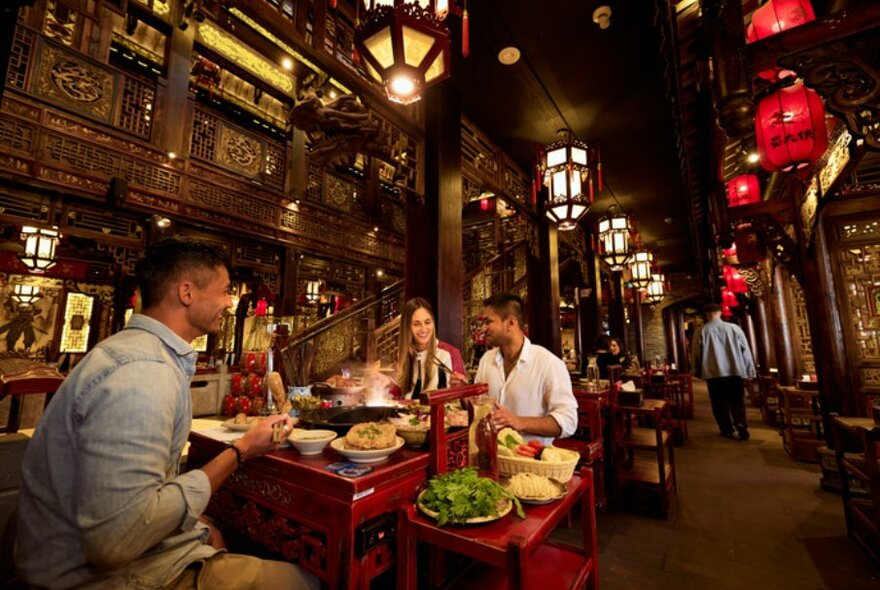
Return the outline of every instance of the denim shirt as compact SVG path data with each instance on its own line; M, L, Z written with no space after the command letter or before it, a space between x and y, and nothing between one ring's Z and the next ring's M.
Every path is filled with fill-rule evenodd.
M745 335L739 326L719 319L715 319L704 324L702 328L695 333L692 348L692 366L697 376L706 379L733 376L748 378L754 377L756 372L750 349Z
M190 430L192 415L189 381L195 370L196 355L191 346L160 322L143 315L133 315L125 329L98 344L76 367L57 391L38 426L23 459L16 562L27 583L46 588L161 588L175 578L188 564L216 553L207 543L208 529L197 521L209 502L211 491L207 475L201 469L179 474L180 458Z

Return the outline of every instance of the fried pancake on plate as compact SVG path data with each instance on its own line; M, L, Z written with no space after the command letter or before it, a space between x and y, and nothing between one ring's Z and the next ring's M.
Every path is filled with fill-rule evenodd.
M346 448L360 450L382 449L394 446L396 439L396 429L393 424L372 422L365 422L354 426L349 430L345 437L345 444Z

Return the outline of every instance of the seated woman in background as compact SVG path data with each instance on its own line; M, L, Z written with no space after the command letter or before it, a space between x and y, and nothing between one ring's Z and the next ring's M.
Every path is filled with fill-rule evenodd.
M401 315L398 346L398 360L396 377L403 399L417 398L421 392L465 384L467 379L464 373L464 365L460 352L450 345L439 341L436 337L434 315L430 303L423 298L413 298L405 303Z
M619 339L615 337L608 337L606 340L607 346L606 350L597 352L597 364L599 368L600 378L604 379L608 379L608 366L620 365L625 370L628 365L628 357L623 350Z

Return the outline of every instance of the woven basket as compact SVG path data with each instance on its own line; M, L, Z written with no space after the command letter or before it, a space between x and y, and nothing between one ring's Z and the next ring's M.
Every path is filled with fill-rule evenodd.
M551 478L563 483L568 482L572 476L580 457L579 452L555 447L566 457L571 457L561 462L547 462L520 456L510 456L498 455L499 474L505 476L511 476L517 473L533 473Z

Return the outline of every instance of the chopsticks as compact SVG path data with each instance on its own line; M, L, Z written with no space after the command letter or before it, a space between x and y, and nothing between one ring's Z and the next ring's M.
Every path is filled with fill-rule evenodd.
M435 353L434 358L434 360L436 364L437 364L445 371L450 375L454 373L454 371L438 358Z

